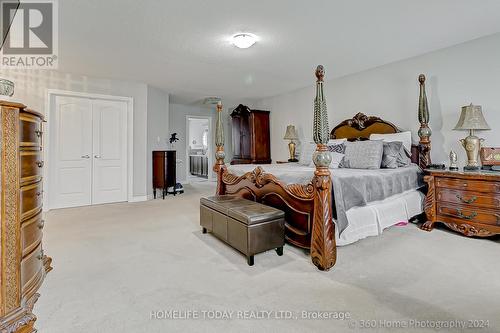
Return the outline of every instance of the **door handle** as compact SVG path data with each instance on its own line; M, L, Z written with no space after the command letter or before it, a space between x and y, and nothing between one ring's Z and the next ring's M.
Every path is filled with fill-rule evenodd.
M94 158L100 159L102 157L99 155L95 155Z
M88 155L82 155L81 158L88 159L91 157Z

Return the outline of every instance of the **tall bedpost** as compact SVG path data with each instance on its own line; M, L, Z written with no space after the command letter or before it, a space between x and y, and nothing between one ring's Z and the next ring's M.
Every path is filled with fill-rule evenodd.
M418 134L420 138L419 143L419 166L424 170L431 162L430 152L431 150L431 144L430 137L432 132L428 125L429 121L429 112L428 105L425 88L425 82L426 78L424 74L420 74L418 79L420 86L419 102L418 113L418 117L420 124L420 128Z
M222 178L226 168L224 160L225 159L224 144L224 137L222 121L221 117L222 113L222 104L220 100L217 104L216 136L215 142L216 148L215 156L216 160L213 170L217 175L217 182L216 195L221 195L225 194L225 190L223 180Z
M323 66L319 65L315 73L317 78L316 87L316 96L314 102L314 112L313 135L314 140L317 145L317 149L313 156L313 160L316 167L315 175L312 182L315 188L314 199L314 212L312 229L311 248L311 256L313 264L321 270L328 270L335 264L336 260L335 226L332 219L332 186L329 168L331 157L327 147L330 133L329 134L328 116L326 108L326 103L323 93L323 86L324 70Z

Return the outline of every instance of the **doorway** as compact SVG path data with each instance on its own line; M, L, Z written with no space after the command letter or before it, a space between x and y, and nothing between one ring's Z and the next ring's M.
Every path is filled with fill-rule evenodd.
M62 93L49 94L49 116L50 120L49 133L49 200L48 205L50 209L129 201L129 144L129 106L129 99L121 97L79 94L66 92Z
M186 179L188 183L199 182L204 182L213 178L212 167L212 148L213 146L211 128L212 128L212 118L208 116L186 116Z

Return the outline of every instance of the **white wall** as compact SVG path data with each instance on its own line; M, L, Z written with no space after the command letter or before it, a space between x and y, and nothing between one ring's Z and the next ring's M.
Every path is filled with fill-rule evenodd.
M379 116L394 123L403 129L411 129L415 140L419 140L416 132L419 126L417 115L419 88L417 78L421 72L427 75L427 94L430 111L430 126L433 131L432 139L432 158L434 163L449 163L448 156L450 149L457 151L462 166L466 159L464 149L458 144L458 139L465 137L467 132L452 131L458 120L461 106L471 103L482 105L484 115L492 130L479 132L479 136L486 139L485 145L500 147L500 33L490 36L406 60L325 82L325 92L331 128L343 120L351 117L358 112ZM286 94L261 100L258 107L271 110L271 146L273 160L288 158L287 142L282 139L288 124L295 124L302 140L312 140L312 127L313 101L315 94L314 75L311 71L311 86ZM330 68L326 68L326 79Z
M145 83L94 78L86 76L45 70L9 70L1 69L0 77L15 81L15 93L11 100L20 102L44 114L49 114L46 109L47 89L56 89L80 92L130 97L134 98L133 143L134 156L133 161L133 197L143 198L147 193L150 183L147 183L147 114L148 87Z
M168 150L169 128L169 95L164 91L151 86L147 86L147 176L146 187L148 196L151 198L153 194L152 183L152 151L157 150Z

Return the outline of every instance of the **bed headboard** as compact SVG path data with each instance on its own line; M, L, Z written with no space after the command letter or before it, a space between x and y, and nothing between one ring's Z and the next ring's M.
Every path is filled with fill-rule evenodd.
M378 117L372 116L367 116L362 113L358 113L351 119L345 120L333 128L330 134L330 139L341 139L345 138L351 141L368 140L371 134L388 134L401 132L397 126ZM412 144L411 158L412 162L418 164L419 158L419 153L418 146Z
M333 139L339 139L346 138L350 141L364 140L368 140L371 134L381 134L396 133L401 131L395 125L389 122L385 121L378 117L372 116L367 116L362 113L358 113L351 119L345 120L332 129L330 136Z

